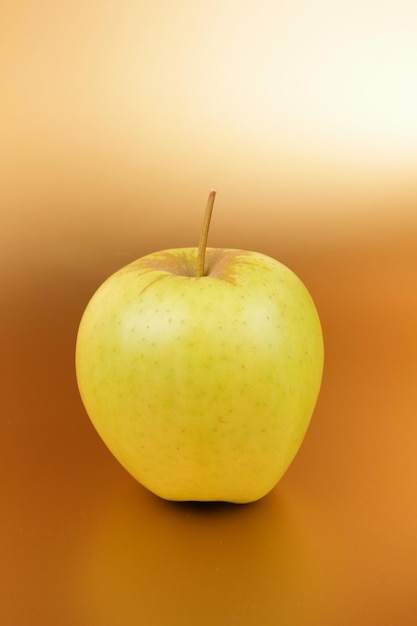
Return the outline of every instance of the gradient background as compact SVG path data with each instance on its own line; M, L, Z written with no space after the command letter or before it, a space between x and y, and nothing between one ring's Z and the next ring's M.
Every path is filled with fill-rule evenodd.
M3 0L0 7L0 148L1 414L0 621L2 626L271 625L415 625L417 620L417 365L417 4L412 0L296 0L275 2L79 0L74 2ZM136 483L110 455L90 425L77 393L73 361L77 325L89 298L105 277L131 260L156 249L196 245L209 188L218 189L209 245L254 249L278 258L298 273L314 296L322 320L326 347L326 365L321 396L302 449L279 485L264 499L249 506L173 504L159 500Z

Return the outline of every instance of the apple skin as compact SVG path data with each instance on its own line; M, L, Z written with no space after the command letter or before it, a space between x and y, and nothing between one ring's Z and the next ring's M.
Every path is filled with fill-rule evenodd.
M261 498L275 486L294 458L303 440L315 406L321 383L324 357L322 331L316 308L306 288L297 276L283 264L263 254L240 250L206 248L205 276L194 277L197 255L196 247L161 251L145 256L122 268L106 280L92 297L81 320L76 344L76 373L81 398L95 428L109 449L127 471L152 492L167 500L225 501L244 504Z

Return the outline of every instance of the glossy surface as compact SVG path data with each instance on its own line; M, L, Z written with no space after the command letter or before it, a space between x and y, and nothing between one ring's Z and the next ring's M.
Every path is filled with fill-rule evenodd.
M2 304L2 380L1 463L3 512L1 518L1 623L13 625L88 624L182 623L185 613L193 624L274 624L278 617L294 624L413 624L415 620L416 551L417 547L415 379L417 254L406 234L395 243L346 254L332 251L331 261L320 252L307 258L295 254L292 259L315 293L322 316L328 354L319 404L302 448L288 472L271 494L254 505L181 505L162 502L143 489L118 465L96 435L81 405L75 384L73 356L76 327L92 283L78 274L51 267L37 276L30 272L16 284L9 280ZM104 271L97 265L97 277Z
M0 49L7 69L3 74L0 156L0 334L1 407L0 426L0 623L5 626L258 625L319 626L412 626L416 623L417 545L417 384L417 271L416 96L411 78L416 57L415 4L400 0L381 5L370 0L348 3L341 13L323 0L314 4L299 0L286 6L258 3L237 14L235 3L152 3L102 2L60 3L2 2ZM120 467L100 441L83 410L74 379L74 345L79 320L89 298L101 282L117 268L155 249L196 245L208 190L216 185L218 192L209 245L253 249L277 258L296 271L313 295L323 324L326 358L322 392L306 438L293 464L272 494L252 505L184 505L165 503L144 490Z

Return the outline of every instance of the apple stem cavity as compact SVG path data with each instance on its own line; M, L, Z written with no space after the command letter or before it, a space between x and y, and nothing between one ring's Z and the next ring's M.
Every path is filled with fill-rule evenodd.
M205 212L204 220L199 243L197 262L196 277L203 277L205 269L205 256L207 244L209 228L215 199L216 195L216 191L212 189L209 194Z

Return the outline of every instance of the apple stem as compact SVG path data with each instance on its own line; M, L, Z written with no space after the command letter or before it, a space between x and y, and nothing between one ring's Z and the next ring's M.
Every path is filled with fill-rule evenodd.
M205 268L205 256L207 244L209 228L215 199L216 195L216 191L212 189L209 194L205 212L204 220L199 243L197 264L196 277L203 277Z

